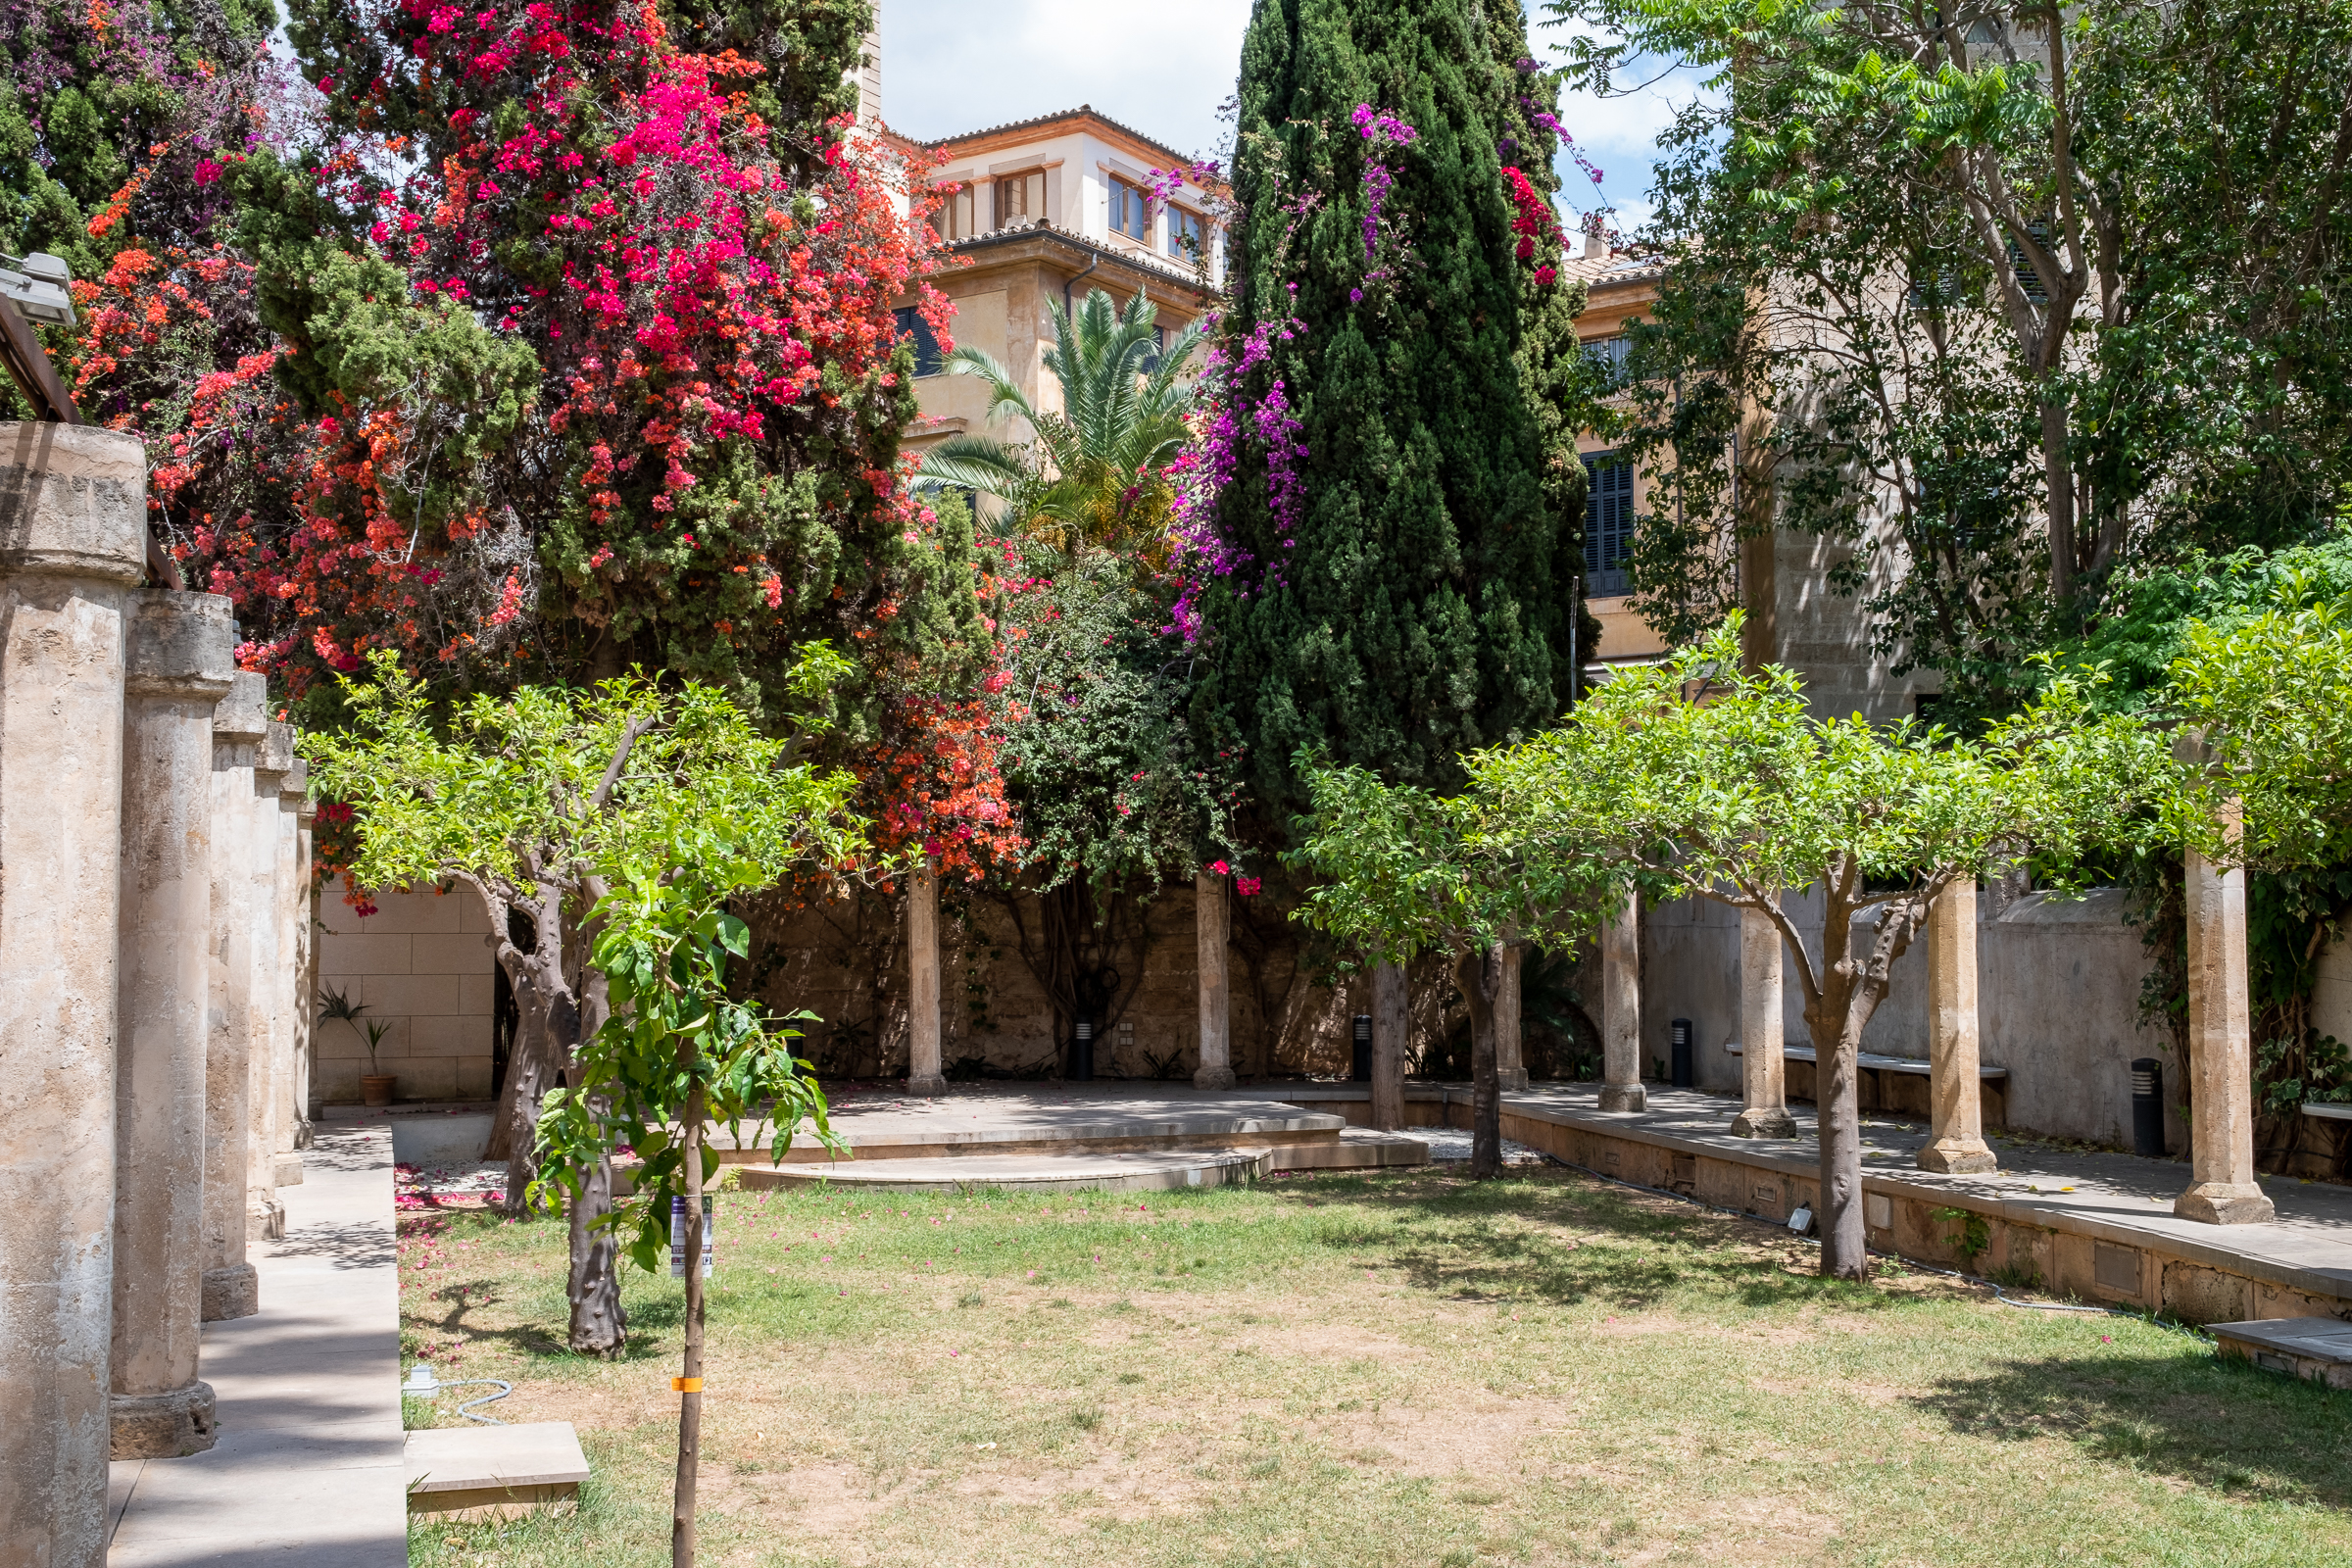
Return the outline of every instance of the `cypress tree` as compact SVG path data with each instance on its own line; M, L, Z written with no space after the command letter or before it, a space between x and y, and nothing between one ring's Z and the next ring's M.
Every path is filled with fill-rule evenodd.
M1247 768L1263 804L1278 814L1300 804L1293 754L1302 747L1398 782L1446 787L1457 781L1455 754L1542 727L1568 700L1582 469L1547 486L1545 439L1528 391L1557 368L1523 361L1525 305L1557 281L1536 284L1537 268L1557 259L1557 229L1541 237L1539 254L1523 259L1497 144L1507 122L1531 129L1518 104L1523 28L1514 33L1466 0L1260 0L1243 45L1229 307L1220 328L1221 391L1227 425L1208 466L1220 483L1208 547L1220 556L1200 594L1215 667L1202 684L1196 712L1247 748ZM1497 38L1521 39L1521 49L1497 59Z

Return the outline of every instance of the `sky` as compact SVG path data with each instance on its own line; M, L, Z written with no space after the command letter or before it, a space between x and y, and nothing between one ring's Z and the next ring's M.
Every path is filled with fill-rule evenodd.
M1099 112L1188 154L1212 156L1224 132L1215 110L1233 91L1249 0L880 0L884 117L894 128L925 141L1088 104ZM1672 120L1675 104L1695 90L1680 76L1627 98L1564 102L1561 123L1604 175L1603 190L1621 230L1631 233L1646 216L1656 138ZM1572 216L1596 204L1590 182L1563 155L1561 200ZM1537 28L1534 35L1540 58L1560 35L1559 29Z

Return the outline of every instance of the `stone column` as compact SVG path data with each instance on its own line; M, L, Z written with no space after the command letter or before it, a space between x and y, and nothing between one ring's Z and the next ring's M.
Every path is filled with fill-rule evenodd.
M1527 944L1515 942L1500 943L1500 978L1494 1006L1498 1087L1505 1091L1525 1091L1529 1086L1529 1076L1524 1063L1522 1012L1522 979Z
M1600 940L1603 974L1603 1082L1597 1105L1602 1110L1640 1111L1645 1108L1647 1095L1641 1079L1640 894L1631 893L1616 917L1604 923Z
M206 1322L241 1317L259 1311L257 1276L246 1256L249 1174L252 952L252 831L255 762L266 732L266 678L241 671L215 712L211 800L214 853L211 868L213 932L208 989L203 1216L205 1258L202 1312Z
M936 867L927 856L911 874L907 906L909 969L909 1053L908 1093L920 1096L943 1096L947 1088L942 1069L942 1007L938 923L938 892Z
M210 1449L216 1439L213 1390L197 1378L204 1264L203 1197L208 986L212 938L211 806L214 709L229 689L237 631L226 597L149 590L132 601L126 662L121 873L122 925L116 1083L116 1185L112 1343L111 1453L114 1458L172 1457Z
M1373 1066L1371 1086L1371 1126L1380 1131L1397 1131L1405 1125L1404 1085L1408 1020L1406 976L1402 967L1393 962L1381 962L1374 968L1372 998L1373 1037Z
M2225 869L2191 850L2184 855L2188 972L2188 1047L2192 1185L2177 1199L2173 1209L2180 1217L2216 1224L2263 1223L2275 1219L2274 1205L2257 1184L2254 1164L2246 895L2243 868ZM2223 824L2231 843L2241 834L2239 808L2233 801Z
M1932 1140L1916 1156L1921 1169L1956 1174L1982 1173L1997 1169L1997 1157L1984 1141L1981 1102L1977 886L1973 876L1954 881L1935 902L1927 924Z
M286 776L294 764L292 726L269 721L256 762L249 811L251 947L249 1089L248 1213L249 1240L276 1239L283 1236L284 1212L275 1196L278 1129L285 1117L276 1097L282 1044L287 1032L292 991L281 949L280 861L290 858L291 847L282 831L280 801Z
M0 1561L49 1568L100 1568L105 1559L116 1166L116 1101L125 606L145 564L145 452L138 439L87 426L0 421Z
M1199 983L1199 1063L1194 1082L1200 1089L1225 1090L1234 1088L1237 1081L1230 1062L1230 1017L1228 968L1229 917L1226 877L1204 869L1196 876L1196 926Z
M295 798L296 828L295 894L291 914L297 933L295 968L296 991L293 1105L296 1118L294 1148L299 1151L313 1147L315 1110L313 1096L317 1011L318 922L315 914L314 878L314 827L316 804L309 792L307 762L298 762L296 772L302 784Z
M302 1045L301 992L304 901L298 898L301 836L300 808L308 787L306 763L296 759L282 776L273 818L275 833L273 910L276 929L277 966L272 978L273 1014L270 1097L273 1135L271 1145L271 1189L302 1183L305 1164L298 1151L304 1144L305 1104L298 1090L298 1059Z
M1791 1138L1797 1127L1786 1106L1785 1078L1784 947L1782 934L1769 915L1757 909L1740 909L1740 1024L1742 1052L1743 1108L1729 1128L1735 1136L1753 1138Z

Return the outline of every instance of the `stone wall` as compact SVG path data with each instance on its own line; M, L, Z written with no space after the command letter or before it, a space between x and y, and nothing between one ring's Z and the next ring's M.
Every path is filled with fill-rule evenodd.
M2076 900L2036 892L2003 906L1991 896L1979 897L1979 956L1982 1061L2007 1069L2006 1117L2009 1129L2108 1145L2131 1143L2130 1060L2148 1055L2166 1064L2168 1146L2185 1149L2188 1132L2179 1110L2185 1088L2169 1034L2146 1027L2139 1017L2140 987L2149 967L2137 929L2128 923L2125 889L2103 887ZM1731 1096L1740 1093L1740 1062L1722 1049L1739 1034L1738 911L1708 900L1685 900L1644 909L1642 1021L1645 1065L1666 1057L1670 1020L1685 1016L1694 1022L1698 1087ZM1893 966L1890 989L1864 1034L1869 1053L1927 1059L1927 960L1918 942ZM1802 1015L1803 994L1789 962L1785 985L1786 1040L1791 1046L1811 1043ZM1820 897L1809 895L1795 903L1794 919L1817 958L1824 914ZM1875 933L1857 929L1857 947Z
M339 884L323 887L316 901L318 931L318 984L367 1008L359 1024L331 1019L317 1026L313 1094L318 1103L354 1103L362 1100L361 1076L368 1070L364 1025L369 1021L391 1025L376 1054L380 1070L399 1079L393 1093L402 1100L479 1101L492 1096L495 967L487 910L471 889L377 892L372 899L377 912L364 916L343 900Z
M807 1025L807 1054L828 1077L899 1076L907 1070L906 967L902 896L872 893L809 908L763 901L749 911L755 934L756 989L777 1010L808 1009L820 1020ZM1039 901L1000 902L948 882L941 887L942 1059L947 1074L1044 1077L1058 1074L1071 1021L1056 1015L1021 946L1024 929L1035 954L1042 913ZM1254 899L1232 899L1231 1031L1233 1067L1244 1078L1301 1074L1345 1075L1351 1057L1349 1017L1371 1005L1368 975L1326 986L1302 957L1301 933L1270 891ZM1097 1076L1149 1078L1161 1069L1188 1083L1198 1063L1199 980L1190 884L1163 888L1124 923L1109 961L1123 982L1098 1035ZM1414 967L1411 995L1416 1042L1448 1025L1444 976L1432 960Z

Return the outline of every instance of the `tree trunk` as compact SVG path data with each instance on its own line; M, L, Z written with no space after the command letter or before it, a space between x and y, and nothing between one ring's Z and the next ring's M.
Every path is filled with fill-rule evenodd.
M2077 551L2074 500L2068 449L2068 410L2055 385L2055 370L2046 373L2040 419L2047 498L2048 541L2051 556L2050 578L2054 608L2064 616L2075 589ZM2052 332L2061 329L2054 321Z
M1865 1218L1862 1200L1858 1100L1858 1025L1849 1033L1846 1026L1853 982L1850 959L1826 964L1820 1004L1805 1014L1817 1048L1816 1090L1819 1148L1819 1223L1822 1240L1821 1273L1828 1277L1860 1280L1868 1277ZM1843 932L1825 935L1825 946Z
M1494 1026L1494 999L1501 983L1499 945L1455 953L1454 979L1468 1008L1472 1032L1473 1110L1471 1176L1473 1180L1491 1180L1500 1175L1499 1090Z
M704 1289L702 1277L702 1142L705 1102L700 1082L690 1089L684 1121L681 1170L685 1200L685 1271L686 1324L682 1366L678 1455L673 1510L672 1568L693 1568L696 1543L695 1511L699 1461L699 1423L704 1334ZM690 1067L693 1048L691 1036L681 1041L681 1067Z
M615 1356L625 1347L627 1322L617 1282L617 1239L610 1226L601 1223L612 1209L612 1166L609 1151L602 1155L569 1205L568 1343L575 1353ZM579 1040L583 1042L601 1028L610 1008L604 976L586 968L580 992ZM609 1102L600 1097L591 1102L600 1117L609 1109ZM576 1076L576 1064L566 1070Z

